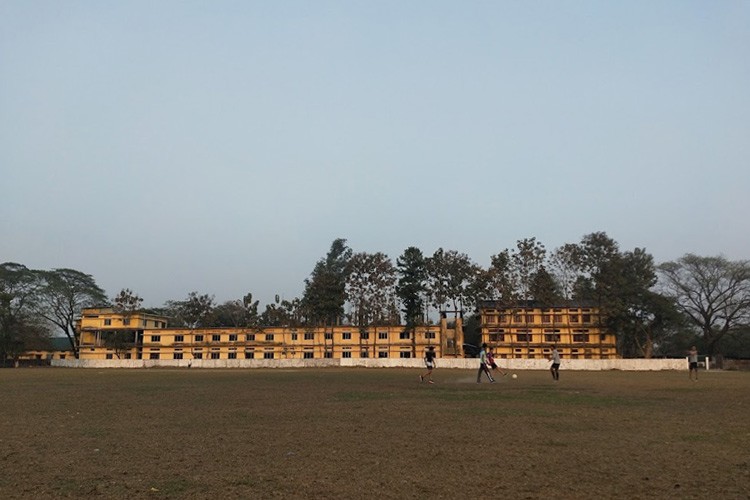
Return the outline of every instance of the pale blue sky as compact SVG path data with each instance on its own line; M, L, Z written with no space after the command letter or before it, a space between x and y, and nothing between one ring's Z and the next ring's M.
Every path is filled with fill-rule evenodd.
M127 286L153 307L196 291L215 295L218 302L238 298L251 290L264 304L277 293L288 299L301 295L304 281L335 238L346 238L354 251L385 252L394 260L410 245L429 255L439 247L466 253L479 264L523 238L535 236L551 250L595 231L605 231L625 249L644 247L660 262L691 253L750 259L750 1L262 1L0 1L0 261L15 261L36 269L68 267L92 274L111 297Z

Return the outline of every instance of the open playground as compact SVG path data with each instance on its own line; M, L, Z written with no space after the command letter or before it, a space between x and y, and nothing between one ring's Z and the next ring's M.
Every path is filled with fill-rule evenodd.
M197 369L79 369L25 368L0 370L1 415L0 420L0 498L494 498L517 499L586 498L750 498L750 372L701 372L699 382L689 380L687 371L641 372L577 372L562 370L560 382L554 382L547 371L520 371L517 378L497 376L497 384L476 384L476 370L436 369L435 384L419 383L420 369L365 369L361 368L201 370Z

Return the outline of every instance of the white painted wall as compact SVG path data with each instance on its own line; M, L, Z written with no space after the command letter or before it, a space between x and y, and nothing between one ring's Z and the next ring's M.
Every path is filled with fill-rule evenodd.
M423 359L413 358L408 359L392 358L344 358L342 359L274 359L178 360L86 360L67 359L50 361L53 367L81 368L187 368L189 364L193 368L267 368L290 369L337 367L396 368L424 368ZM688 370L687 359L620 359L604 360L582 359L563 359L560 370L591 371L612 370L635 371ZM543 359L496 359L500 367L511 371L532 370L549 370L550 362ZM477 369L479 365L478 358L439 358L437 362L437 369Z

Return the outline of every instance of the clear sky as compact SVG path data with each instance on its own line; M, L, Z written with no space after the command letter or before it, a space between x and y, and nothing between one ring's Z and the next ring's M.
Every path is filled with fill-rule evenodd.
M625 250L643 246L660 262L691 253L749 259L750 247L750 0L403 1L84 1L0 0L0 262L13 261L34 269L71 268L93 275L111 298L122 288L132 288L149 307L184 298L192 291L213 294L220 303L251 292L265 304L276 294L288 299L301 296L305 279L336 237L346 238L353 251L384 252L394 260L410 245L430 255L438 248L461 251L485 267L491 256L527 237L536 237L551 250L595 231L605 231Z

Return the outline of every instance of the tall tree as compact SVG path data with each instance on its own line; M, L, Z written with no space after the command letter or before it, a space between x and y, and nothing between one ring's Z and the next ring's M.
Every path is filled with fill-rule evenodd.
M517 287L517 295L519 299L525 302L532 299L532 285L534 277L540 270L545 260L546 252L545 246L538 241L533 237L517 241L516 249L511 252L510 257L511 268L514 276Z
M449 302L455 312L474 307L474 299L472 292L475 283L480 272L480 268L470 260L467 255L453 250L445 251L440 247L426 262L426 266L428 286L433 300L433 305L440 309Z
M490 300L499 301L505 304L511 304L516 302L514 278L511 268L511 259L509 250L505 249L497 254L492 256L490 265L486 270L479 269L478 274L473 286L473 294L475 298L474 302L478 303L485 300Z
M55 325L63 332L68 339L76 357L78 357L79 349L79 340L75 331L75 320L80 316L82 308L104 305L108 303L105 293L96 283L92 276L72 269L63 269L47 271L37 271L41 284L38 290L35 310L41 317Z
M365 327L371 324L383 324L389 320L391 306L395 300L396 270L388 256L380 252L372 254L363 252L354 254L349 261L349 269L347 274L346 289L347 298L352 308L352 323L361 327Z
M346 239L335 239L326 257L317 263L310 277L305 280L305 289L302 301L303 305L313 323L321 325L336 325L340 323L344 313L344 306L346 299L346 292L345 288L348 268L348 262L353 252L346 244Z
M558 304L561 299L561 295L559 291L559 287L553 275L549 273L543 263L531 276L529 292L532 300L533 300L542 307L551 307Z
M604 300L608 326L617 334L619 352L626 357L636 356L648 358L652 357L657 346L679 326L680 317L671 300L654 291L653 287L657 280L653 257L643 249L637 248L632 251L622 253L615 257L611 257L600 275L598 286L602 291L601 296Z
M620 253L618 243L603 232L596 232L584 236L578 246L580 253L578 257L582 274L578 276L575 286L574 300L580 301L592 301L600 307L606 307L606 291L611 288L608 284L617 279Z
M678 260L664 263L658 266L664 291L675 300L678 307L701 332L708 354L718 354L721 340L727 334L750 324L750 261L731 261L722 256L705 257L692 254L686 254Z
M396 287L396 293L401 302L405 323L405 328L413 333L414 328L423 322L423 298L427 288L426 260L421 250L415 247L408 247L397 260L398 281Z
M576 244L567 243L553 251L548 260L551 274L554 276L562 299L567 302L571 301L574 295L575 285L582 273L582 259L580 247Z
M0 264L0 366L4 366L7 360L13 361L24 351L44 344L50 335L46 327L33 312L32 306L39 283L36 274L22 265L14 263Z

